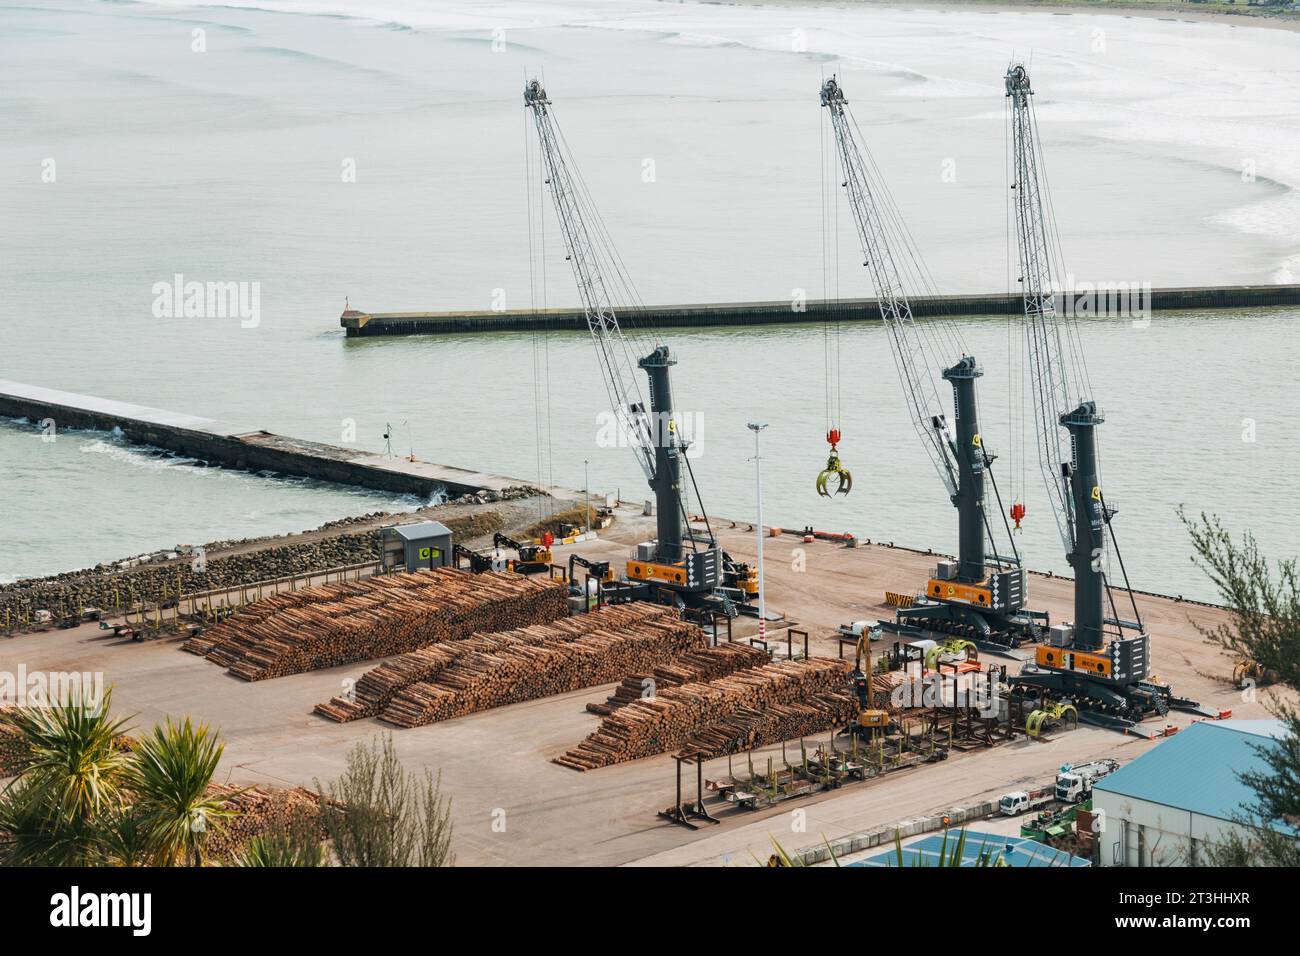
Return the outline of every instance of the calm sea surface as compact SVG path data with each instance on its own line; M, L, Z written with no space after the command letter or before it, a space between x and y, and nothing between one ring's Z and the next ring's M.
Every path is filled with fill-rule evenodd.
M629 3L318 2L217 5L78 2L0 6L0 377L168 408L338 444L354 422L358 447L382 451L385 423L393 423L396 452L524 477L579 488L588 459L592 486L641 497L642 480L629 450L596 448L596 414L606 401L589 339L576 332L344 341L336 321L345 301L373 311L570 305L577 297L550 217L544 278L530 295L523 77L541 70L585 179L646 303L787 299L795 289L851 295L870 294L843 209L838 259L823 269L818 89L823 73L837 72L937 284L945 291L1008 290L1003 72L1011 56L1030 58L1067 267L1079 280L1177 285L1300 282L1300 35L1280 30L1109 16ZM1215 510L1280 556L1294 555L1300 444L1292 411L1300 356L1300 310L1158 314L1147 329L1113 318L1084 326L1095 394L1108 416L1102 433L1106 486L1130 573L1139 587L1209 597L1174 511ZM882 328L862 322L841 328L843 458L857 485L847 500L819 500L812 479L825 462L824 333L820 325L663 332L678 356L676 395L698 430L695 470L711 512L746 518L753 513L750 419L764 419L765 517L925 547L953 548L956 518L909 427ZM0 579L57 571L182 542L302 529L336 517L417 503L330 486L223 472L126 448L108 434L62 433L54 444L10 423L0 426ZM964 338L984 365L982 412L1005 492L1021 482L1009 445L1006 320L963 320ZM153 285L174 277L259 284L260 320L156 318ZM1021 542L1032 567L1064 567L1045 496L1030 470L1023 487L1029 514ZM537 367L550 395L539 423L534 398Z

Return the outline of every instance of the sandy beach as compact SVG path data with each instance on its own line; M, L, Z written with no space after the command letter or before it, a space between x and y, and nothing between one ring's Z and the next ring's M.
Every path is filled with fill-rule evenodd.
M1065 16L1074 14L1108 16L1135 17L1170 21L1227 23L1234 26L1268 28L1300 32L1300 9L1280 9L1222 3L1177 3L1112 0L1023 0L1016 2L1001 0L921 0L915 3L904 0L841 0L837 2L822 0L741 0L751 5L791 7L892 7L904 9L980 11L985 12L1034 12Z

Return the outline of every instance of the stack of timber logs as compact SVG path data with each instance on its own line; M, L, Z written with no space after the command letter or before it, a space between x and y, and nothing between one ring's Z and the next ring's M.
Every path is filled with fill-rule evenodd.
M213 826L204 851L212 858L228 861L254 837L274 832L283 832L296 825L314 825L323 841L327 835L318 822L321 810L320 795L303 787L283 788L240 788L212 782L207 789L208 797L224 797L226 808L236 811L233 816L222 819L220 825Z
M668 688L655 697L639 699L618 709L603 719L600 728L575 748L553 762L581 772L685 747L705 749L744 731L742 710L779 713L769 725L754 717L750 722L758 738L778 732L794 736L821 732L837 723L851 663L826 657L805 660L785 661L743 670L721 678ZM754 739L750 746L787 738ZM720 736L709 736L715 726ZM803 711L791 705L806 705Z
M316 705L315 712L323 716L341 722L376 716L401 692L412 685L433 680L456 661L470 654L496 652L512 646L566 643L599 630L617 630L652 620L670 620L676 617L675 611L664 606L643 602L605 606L596 610L543 625L536 625L504 632L473 635L463 640L445 642L416 650L384 662L358 679L350 695L338 696L327 703Z
M623 627L599 630L567 641L519 644L460 657L433 680L411 685L396 696L381 712L381 720L403 727L420 726L504 705L527 701L620 680L628 673L646 671L705 645L705 637L699 626L681 620L673 613Z
M705 759L748 750L768 744L810 735L851 724L859 711L857 701L847 689L815 695L803 701L775 704L761 709L749 707L741 708L727 718L692 735L681 748L679 756L695 759Z
M15 776L25 768L29 759L27 747L19 731L6 718L6 708L0 708L0 778Z
M278 594L254 603L181 647L205 657L247 681L261 680L407 652L422 646L464 638L477 631L496 631L552 621L567 615L567 589L563 581L535 580L508 571L478 574L448 568L379 576Z
M728 643L713 647L706 647L684 655L670 663L656 669L651 673L627 676L605 703L587 703L587 710L606 717L618 708L639 699L657 694L659 690L690 683L711 680L737 671L770 663L771 658L767 651L750 645Z
M892 671L872 676L872 694L875 705L887 708L892 711L898 709L895 702L896 692L909 679L903 671ZM917 701L918 706L921 701Z

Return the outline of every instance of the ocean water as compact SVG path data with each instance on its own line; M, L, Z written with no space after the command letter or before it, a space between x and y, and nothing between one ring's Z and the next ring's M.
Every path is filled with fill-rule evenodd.
M66 2L0 8L0 377L246 423L306 438L382 450L385 426L421 457L580 488L587 460L592 486L640 498L642 481L630 451L597 447L595 414L605 400L589 339L574 332L345 341L336 322L345 300L372 311L572 305L577 297L551 220L544 268L530 284L522 81L541 72L580 167L646 303L869 294L844 209L839 213L839 257L823 260L818 85L836 71L937 285L946 292L1009 289L1002 72L1013 55L1030 60L1067 267L1079 280L1172 286L1300 281L1300 34L1249 26L1095 15L652 3L233 2L222 5ZM1096 395L1109 417L1102 434L1108 503L1120 505L1119 540L1136 586L1208 597L1174 510L1213 510L1289 557L1300 508L1283 486L1300 463L1287 403L1296 378L1300 310L1157 315L1145 330L1123 320L1091 320L1084 329ZM665 332L678 357L676 395L699 429L695 470L711 512L747 518L753 511L750 419L763 416L766 518L946 550L955 544L955 517L908 426L881 328L857 322L841 329L843 456L857 483L847 500L818 500L812 480L825 461L824 332L817 326ZM346 489L220 472L123 448L109 436L64 433L53 445L14 425L0 426L0 578L45 573L182 542L293 530L344 515L413 503ZM1021 482L1009 448L1006 321L969 319L962 333L986 368L982 405L1005 491ZM257 283L259 319L156 317L155 283L188 280ZM1031 471L1022 489L1030 513L1021 541L1031 567L1063 568L1046 500ZM537 368L550 399L537 416Z

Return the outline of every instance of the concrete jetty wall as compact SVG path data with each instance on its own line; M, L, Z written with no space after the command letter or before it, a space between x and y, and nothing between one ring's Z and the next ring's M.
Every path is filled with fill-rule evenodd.
M625 322L663 327L700 327L879 319L878 302L873 298L808 301L797 311L790 300L758 302L655 306L615 311ZM443 334L544 329L587 329L585 317L581 309L368 313L350 308L340 316L340 324L348 337L426 334ZM1141 291L1146 300L1145 307L1155 311L1250 308L1300 305L1300 285L1249 286L1153 289ZM915 316L950 315L1020 315L1024 306L1020 294L988 294L915 297L909 300Z
M523 480L422 461L414 461L293 438L205 418L18 383L0 379L0 417L24 418L38 425L48 420L55 429L90 429L108 431L119 429L128 441L231 468L309 478L426 498L443 491L453 496L482 490L501 494L529 483Z

